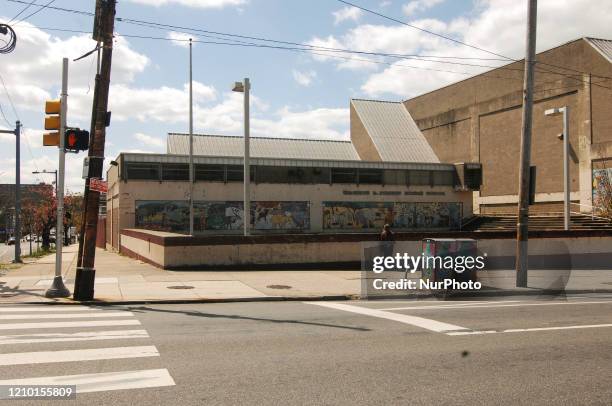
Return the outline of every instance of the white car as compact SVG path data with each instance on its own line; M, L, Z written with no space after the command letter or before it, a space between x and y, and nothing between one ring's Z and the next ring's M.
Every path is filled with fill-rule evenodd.
M14 245L15 243L15 237L9 237L9 239L7 241L7 245Z

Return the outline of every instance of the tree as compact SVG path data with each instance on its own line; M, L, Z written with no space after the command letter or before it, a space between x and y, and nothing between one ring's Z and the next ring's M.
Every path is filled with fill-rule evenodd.
M42 237L42 248L48 250L50 247L50 234L52 229L56 226L57 218L57 200L51 188L39 191L31 196L23 202L21 214L25 230L31 230ZM64 199L64 229L80 224L82 220L82 196L78 195L66 195Z

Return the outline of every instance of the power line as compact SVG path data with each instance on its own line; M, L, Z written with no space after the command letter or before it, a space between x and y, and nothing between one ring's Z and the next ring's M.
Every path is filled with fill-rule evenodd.
M14 25L15 26L21 22L22 22L37 14L38 13L48 7L57 0L50 0L49 2L42 6L37 10L29 14L25 17L16 22Z
M33 0L23 8L19 13L9 20L7 24L8 24L15 20L31 6L38 0Z

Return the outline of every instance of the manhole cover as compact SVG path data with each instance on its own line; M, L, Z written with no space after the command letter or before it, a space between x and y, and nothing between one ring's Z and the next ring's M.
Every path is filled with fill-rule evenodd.
M290 289L293 287L286 285L268 285L267 288L274 289Z
M169 286L166 288L171 289L194 289L194 286L178 285L176 286Z

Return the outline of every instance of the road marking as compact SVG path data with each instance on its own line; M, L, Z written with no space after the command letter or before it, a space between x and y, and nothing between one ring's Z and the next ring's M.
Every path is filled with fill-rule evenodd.
M147 388L170 386L174 386L175 384L167 369L154 369L150 370L144 370L86 374L61 376L30 378L6 380L0 380L0 385L76 385L76 389L77 393L83 393L116 390Z
M356 306L337 303L323 302L303 302L305 303L354 313L391 320L437 332L443 332L463 330L470 330L467 328L420 317L401 314L382 311L380 310Z
M98 311L103 310L100 308L89 307L83 306L70 305L62 306L58 305L52 306L51 305L45 306L29 306L25 305L22 307L0 307L0 313L11 312L69 312L92 311Z
M35 343L58 342L81 341L106 340L117 339L129 339L148 338L149 336L146 330L115 330L113 331L85 332L71 333L56 333L34 334L16 335L0 336L0 345Z
M84 318L92 318L133 317L133 312L119 311L121 312L99 312L91 314L81 313L74 314L70 313L56 314L14 314L4 315L0 314L0 320L32 319L61 319Z
M563 330L578 329L599 328L608 327L612 327L612 324L599 324L595 325L580 325L568 326L550 327L536 328L514 329L509 329L498 331L494 330L474 331L469 331L447 332L446 334L451 336L472 335L488 334L499 333L510 333L523 332L546 331Z
M34 329L55 328L76 328L87 327L110 326L140 325L141 324L138 320L134 319L123 320L119 319L120 320L103 320L87 321L65 322L45 322L23 323L0 324L0 330Z
M102 360L132 358L153 357L160 355L155 346L132 346L128 347L119 347L53 351L32 352L16 353L0 354L0 366L13 365L35 364L48 363L59 363L81 361Z
M599 304L610 304L612 301L587 301L583 302L578 301L574 302L556 302L534 303L491 304L487 304L461 305L449 305L427 306L398 307L379 309L386 311L409 310L445 309L484 308L516 307L527 306L540 306L563 305L576 305Z

